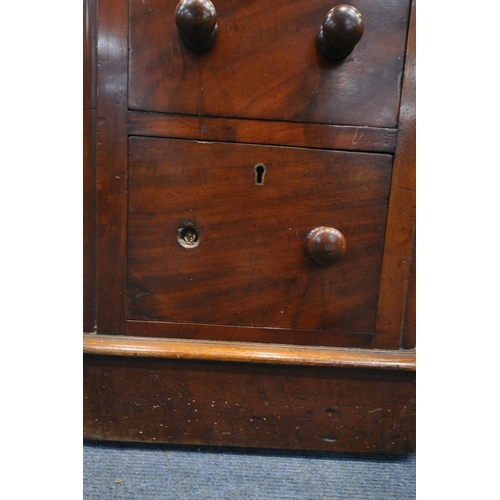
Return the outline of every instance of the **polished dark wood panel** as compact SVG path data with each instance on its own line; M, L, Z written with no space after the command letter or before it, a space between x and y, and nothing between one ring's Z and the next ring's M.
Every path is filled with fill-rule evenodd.
M132 138L129 143L128 319L340 332L373 332L377 300L392 160L389 155L383 155L265 146L158 139ZM320 265L308 258L304 249L309 232L319 226L331 226L341 231L347 242L346 255L332 266ZM179 243L179 230L185 227L198 231L199 239L191 248ZM255 164L265 164L267 171L262 185L255 185Z
M415 34L416 26L415 3L413 3L408 43L397 143L394 161L386 235L376 327L375 347L398 349L400 345L409 284L412 249L414 241L416 214L416 66L416 53Z
M83 204L83 277L83 331L88 332L94 331L95 327L95 218L95 131L96 85L95 79L96 63L96 0L87 0L84 4L83 60L83 127L84 131L83 142L83 185L84 189Z
M129 107L135 110L293 121L394 128L397 124L401 80L410 0L353 0L352 5L362 13L365 26L363 36L352 53L343 61L332 61L323 56L316 47L317 33L332 5L308 0L271 2L267 0L252 0L248 1L220 0L216 3L219 30L216 43L210 50L200 53L190 50L180 39L174 17L177 0L130 0L130 68Z
M98 32L99 40L97 54L97 82L96 149L96 250L97 254L96 269L96 316L97 330L101 333L117 334L125 332L126 298L126 239L127 193L127 77L128 4L122 1L99 1L97 6Z
M256 144L264 144L340 150L391 153L395 151L396 135L397 129L362 127L356 127L286 122L264 121L191 116L172 115L153 113L129 112L128 131L130 135L173 138L182 138Z
M405 318L402 335L401 344L401 349L414 349L416 346L416 247L414 241L410 271L410 276L408 286L408 294L406 303Z
M415 374L410 372L295 366L276 366L255 364L97 356L85 355L84 360L84 436L95 439L209 445L384 453L407 453L415 450Z

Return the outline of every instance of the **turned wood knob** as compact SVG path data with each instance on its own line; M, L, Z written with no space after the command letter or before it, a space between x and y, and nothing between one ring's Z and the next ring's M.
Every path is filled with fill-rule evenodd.
M323 265L330 265L335 263L341 259L345 254L346 250L346 240L343 234L337 229L329 227L318 227L314 229L307 235L305 247L306 255L317 263Z
M195 51L201 51L209 49L215 42L218 30L216 10L214 6L210 0L181 0L176 7L175 16L175 20L182 40L186 46Z
M318 34L317 41L318 48L325 57L335 60L340 60L346 58L352 51L354 47L359 41L363 33L364 27L363 21L360 12L352 6L343 4L336 6L329 11L321 28Z

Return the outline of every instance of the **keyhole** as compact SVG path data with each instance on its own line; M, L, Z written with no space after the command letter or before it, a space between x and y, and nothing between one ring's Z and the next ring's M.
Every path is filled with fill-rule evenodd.
M266 166L262 163L257 163L253 168L253 169L255 173L255 185L260 186L264 184L264 178L266 171Z

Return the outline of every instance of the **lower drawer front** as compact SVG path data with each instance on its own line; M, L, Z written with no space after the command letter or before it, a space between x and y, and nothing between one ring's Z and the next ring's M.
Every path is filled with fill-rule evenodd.
M316 344L315 335L335 332L372 333L374 328L391 173L392 157L388 155L252 145L132 137L129 146L128 284L128 320L156 323L161 334L161 324L198 325L229 327L232 340L249 340L247 333L254 328L267 331L269 335L259 340L275 341L275 333L302 332L309 343ZM333 265L319 265L304 250L309 231L319 227L336 228L346 239L345 255Z

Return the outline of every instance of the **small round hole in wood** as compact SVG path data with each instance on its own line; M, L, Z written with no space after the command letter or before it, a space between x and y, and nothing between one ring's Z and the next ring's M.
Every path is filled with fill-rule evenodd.
M198 230L192 225L187 224L179 228L177 232L177 240L179 244L185 248L193 248L198 246L200 239L200 235Z

